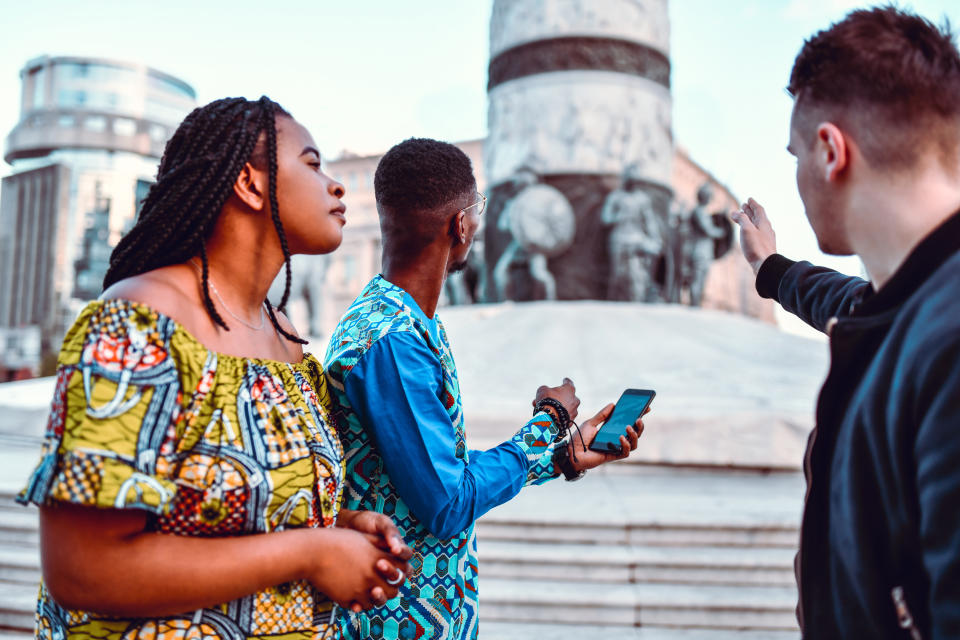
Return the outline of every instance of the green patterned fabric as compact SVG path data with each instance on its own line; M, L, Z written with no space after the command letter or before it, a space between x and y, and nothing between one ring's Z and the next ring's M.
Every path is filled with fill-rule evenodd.
M149 531L186 536L230 536L277 531L288 528L334 526L342 499L343 450L327 416L327 387L319 361L308 353L298 364L218 354L207 349L172 319L141 304L120 300L90 302L68 333L60 353L55 392L41 460L19 500L40 505L64 501L94 508L135 509L150 512ZM298 640L336 637L335 605L304 580L274 586L235 601L179 615L125 620L61 607L41 585L36 621L36 636L53 640L228 640L259 638Z

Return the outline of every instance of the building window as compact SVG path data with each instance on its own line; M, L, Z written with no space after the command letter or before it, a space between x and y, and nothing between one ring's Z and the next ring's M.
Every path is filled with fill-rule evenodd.
M117 135L126 136L132 136L136 134L137 124L136 126L136 121L126 118L116 118L113 123L113 130Z
M168 132L167 128L161 125L154 124L149 127L149 132L150 138L156 142L165 142L168 137Z
M344 270L344 281L348 283L352 282L356 277L356 259L354 255L346 255L343 260Z
M58 96L58 103L60 107L71 108L82 107L86 104L87 96L85 91L71 90L60 90Z
M41 108L45 105L46 97L46 76L45 69L42 67L31 72L30 77L31 77L33 93L32 108Z
M63 114L58 117L58 126L62 128L73 128L76 124L76 120L74 115Z
M90 131L97 132L105 132L107 128L107 118L103 116L89 116L84 119L84 128Z

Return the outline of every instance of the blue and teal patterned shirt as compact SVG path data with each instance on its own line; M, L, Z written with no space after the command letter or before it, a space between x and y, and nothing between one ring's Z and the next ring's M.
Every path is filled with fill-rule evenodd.
M456 369L444 329L438 318L427 318L411 296L378 275L350 307L331 338L325 366L334 403L333 410L346 454L345 508L374 510L391 516L414 551L413 574L396 597L383 607L356 614L342 610L340 620L343 637L424 640L477 638L477 565L474 521L487 510L510 499L526 484L538 484L556 476L551 459L556 428L547 413L538 414L505 443L486 451L467 451L465 441L462 408Z

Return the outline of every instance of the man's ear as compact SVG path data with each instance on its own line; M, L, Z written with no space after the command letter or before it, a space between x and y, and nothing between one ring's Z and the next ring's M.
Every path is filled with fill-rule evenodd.
M850 159L850 145L846 134L834 124L829 122L824 122L817 126L817 139L815 145L815 152L818 163L822 170L825 181L834 183L848 167Z
M249 207L256 211L262 211L265 206L265 202L266 182L267 176L266 172L257 170L247 161L243 166L233 186L234 194Z
M465 212L461 210L453 217L451 219L449 231L451 237L454 243L464 244L466 241L466 233L464 220Z

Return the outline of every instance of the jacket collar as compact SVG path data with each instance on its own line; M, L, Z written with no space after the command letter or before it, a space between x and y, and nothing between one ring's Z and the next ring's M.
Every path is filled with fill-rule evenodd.
M917 289L924 282L952 256L960 250L960 210L936 228L916 246L886 284L878 290L869 287L851 315L860 316L881 314L896 308L903 304Z

